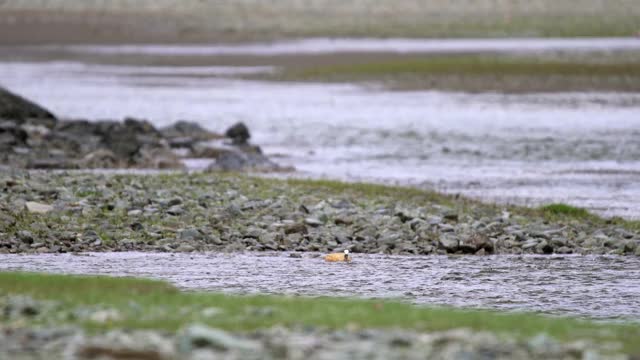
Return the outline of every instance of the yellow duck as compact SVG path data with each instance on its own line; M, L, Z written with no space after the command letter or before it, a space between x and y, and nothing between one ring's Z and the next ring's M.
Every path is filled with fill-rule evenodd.
M324 257L325 261L330 262L350 262L352 259L349 253L349 250L344 250L344 252L342 253L335 253L329 254Z

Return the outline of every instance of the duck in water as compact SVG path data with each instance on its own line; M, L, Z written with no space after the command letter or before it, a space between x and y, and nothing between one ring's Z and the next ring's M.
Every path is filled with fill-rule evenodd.
M345 249L343 253L335 253L329 254L324 257L325 261L332 262L350 262L352 259L349 253L349 252L350 251Z

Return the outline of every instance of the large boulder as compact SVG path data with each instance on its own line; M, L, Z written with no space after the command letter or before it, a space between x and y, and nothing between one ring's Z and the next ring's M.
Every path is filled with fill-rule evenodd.
M198 124L198 123L181 120L173 124L163 128L160 130L163 136L168 140L171 147L178 148L192 148L197 143L222 138L222 135L209 131Z
M51 112L40 106L0 86L0 118L22 122L28 119L47 119L55 121L55 117Z

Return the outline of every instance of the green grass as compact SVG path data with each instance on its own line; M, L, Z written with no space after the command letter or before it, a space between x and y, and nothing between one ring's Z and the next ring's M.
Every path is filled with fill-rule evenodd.
M580 208L565 204L561 203L555 203L540 207L540 211L553 215L562 215L571 217L576 218L586 218L592 215L585 209Z
M430 88L477 91L488 90L502 90L506 92L531 91L606 91L640 91L640 62L625 54L610 56L599 54L573 54L554 58L550 56L515 57L511 55L478 55L414 56L380 60L361 58L349 63L333 63L310 66L290 67L278 76L285 80L316 81L382 81L393 88L405 89L420 88Z
M571 76L640 76L640 62L604 64L584 63L571 63L559 61L538 61L534 59L514 59L495 57L465 56L449 56L417 59L403 59L392 61L336 65L302 70L297 76L313 78L341 75L376 77L398 74L428 75L435 74L490 75L500 75Z
M201 322L227 330L246 331L277 325L291 326L298 325L320 326L333 329L346 327L373 328L401 328L431 331L464 328L527 337L543 332L564 341L587 339L594 341L620 341L627 353L640 354L640 324L631 324L593 322L570 318L562 318L520 313L499 313L490 311L419 307L399 302L332 298L316 298L273 296L239 296L210 293L182 292L163 282L139 279L90 276L74 276L0 272L0 294L25 294L37 299L61 302L66 309L79 306L94 307L106 307L118 309L124 316L120 321L105 323L93 323L70 317L66 322L79 324L91 331L115 328L156 329L174 331L191 322ZM215 307L223 311L218 315L208 318L201 317L201 310L208 307ZM270 308L270 312L265 315L257 315L251 311L257 308ZM34 320L35 324L45 320Z

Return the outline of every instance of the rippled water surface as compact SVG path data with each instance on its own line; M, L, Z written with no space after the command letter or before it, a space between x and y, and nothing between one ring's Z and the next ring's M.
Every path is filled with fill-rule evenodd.
M412 52L467 51L635 50L640 46L638 39L608 39L446 40L340 40L312 39L296 42L226 46L84 46L35 48L42 53L52 52L48 61L15 60L19 51L12 52L12 61L0 63L0 83L43 104L62 117L98 119L130 116L147 118L160 127L180 119L196 121L210 129L220 131L237 121L244 121L251 129L254 141L285 165L294 165L299 171L295 175L409 184L451 193L460 193L486 200L531 205L553 202L564 202L588 208L601 214L640 218L640 131L640 94L590 93L508 95L449 93L428 91L392 92L366 86L248 81L240 79L236 75L276 71L272 67L116 65L98 64L101 57L121 53L130 56L152 55L152 59L180 55L199 56L259 56L350 51ZM58 51L91 54L91 62L57 60Z
M165 279L184 289L212 290L233 293L265 293L311 295L352 296L372 298L397 298L416 303L542 312L552 314L640 320L640 259L631 257L577 256L504 256L476 257L357 255L353 263L327 263L312 254L306 254L301 258L290 258L287 253L192 254L95 253L86 255L0 255L0 270L42 271L61 273L123 275Z

